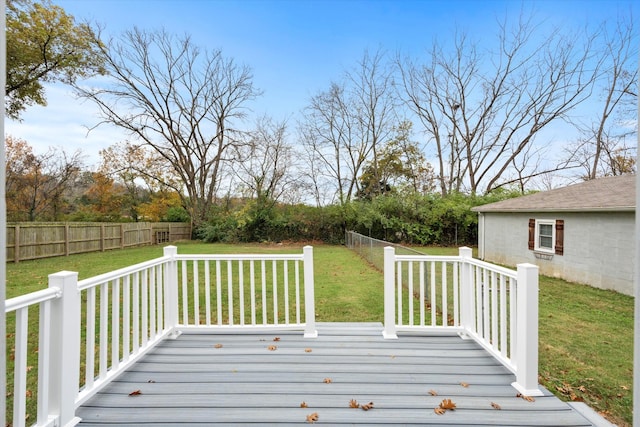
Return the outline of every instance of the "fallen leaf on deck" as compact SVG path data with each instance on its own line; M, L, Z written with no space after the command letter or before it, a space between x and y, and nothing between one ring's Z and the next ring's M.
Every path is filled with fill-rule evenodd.
M218 349L223 347L223 345L218 343L219 344L215 344L214 347L214 348Z
M303 401L300 405L301 408L306 408L308 407L307 403Z
M434 408L434 412L438 415L442 415L446 413L446 410L439 407L435 407L437 408Z
M367 411L371 409L373 409L374 405L373 402L369 402L368 404L363 404L361 407L361 409Z
M279 341L280 341L280 337L276 337L272 340L276 342Z
M495 409L497 410L501 410L502 409L500 405L494 402L491 402L491 406Z
M129 393L129 396L135 396L140 395L142 394L141 390L136 390Z
M432 389L431 391L430 389L428 393L432 396L436 396L439 394L434 390Z
M354 399L351 399L349 403L349 407L352 408L359 408L360 406L358 402Z
M516 397L521 398L526 401L530 402L534 402L536 400L533 397L529 396L522 395L521 393L517 393Z
M328 384L332 382L331 378L325 378L323 381L323 382Z
M304 351L308 353L312 352L312 349L310 348L305 348L305 349Z
M448 410L452 410L456 409L456 404L450 399L442 399L444 400L440 403L440 407L443 409Z
M469 387L469 384L465 382L460 382L460 384L461 386L466 388Z
M309 423L315 423L317 420L318 422L319 417L317 412L314 412L314 413L307 415L306 420Z
M273 345L271 345L266 348L270 351L275 351L277 348L277 346Z

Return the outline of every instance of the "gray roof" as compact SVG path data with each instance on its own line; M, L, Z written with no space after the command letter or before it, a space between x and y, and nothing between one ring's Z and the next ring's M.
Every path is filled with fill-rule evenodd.
M635 211L636 175L623 175L619 176L600 178L560 188L484 205L472 208L475 212L526 212L549 211Z

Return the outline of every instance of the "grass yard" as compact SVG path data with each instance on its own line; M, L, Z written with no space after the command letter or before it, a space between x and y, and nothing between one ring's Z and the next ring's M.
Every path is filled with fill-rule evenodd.
M540 332L539 336L540 364L539 371L541 384L565 400L582 400L620 426L631 426L632 416L633 298L615 293L545 277L540 277ZM317 320L321 322L383 321L383 275L353 252L341 246L315 245L314 250L315 290ZM23 262L18 264L7 264L7 299L47 287L47 275L62 270L77 271L82 279L161 256L163 248L154 246ZM182 242L177 245L179 253L297 253L302 251L302 245L231 245ZM421 248L426 252L439 255L457 253L457 248ZM7 318L8 347L11 352L13 336L13 319ZM30 316L32 327L37 327L37 316ZM29 407L30 419L35 416L33 402Z

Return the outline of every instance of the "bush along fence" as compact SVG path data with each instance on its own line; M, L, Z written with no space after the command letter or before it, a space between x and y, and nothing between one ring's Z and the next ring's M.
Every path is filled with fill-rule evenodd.
M7 228L7 262L13 262L91 252L173 242L191 238L191 225L187 223L152 223L148 222L126 223L83 223L66 222L62 223L8 223Z

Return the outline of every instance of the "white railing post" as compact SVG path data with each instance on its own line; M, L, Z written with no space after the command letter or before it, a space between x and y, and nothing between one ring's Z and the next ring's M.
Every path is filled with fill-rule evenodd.
M303 251L304 287L305 321L304 338L316 338L318 335L315 323L315 307L314 276L313 253L313 246L304 246Z
M50 417L59 417L56 425L63 427L76 425L80 420L75 414L75 402L79 388L80 354L80 292L78 288L78 272L64 271L49 275L49 287L55 287L61 290L61 297L53 300L51 304L50 355L48 372L49 376L49 411Z
M178 279L177 262L175 258L177 254L177 246L167 246L163 248L163 253L165 257L170 257L171 259L167 262L164 274L165 287L164 289L165 329L171 329L176 327L178 323L178 306L179 302L178 291ZM175 338L180 334L174 329L170 336L171 338Z
M538 266L525 263L517 265L516 311L516 353L515 357L516 373L516 381L511 385L525 396L539 396L543 394L538 387Z
M395 320L396 315L395 310L395 248L388 246L384 248L384 324L383 335L384 339L397 339Z
M459 254L461 266L460 277L460 288L459 292L460 304L460 317L461 325L465 331L470 332L474 330L473 326L476 322L473 318L473 312L472 308L473 304L473 290L471 285L472 265L468 262L472 257L472 249L468 247L459 247ZM462 337L466 337L465 333Z

